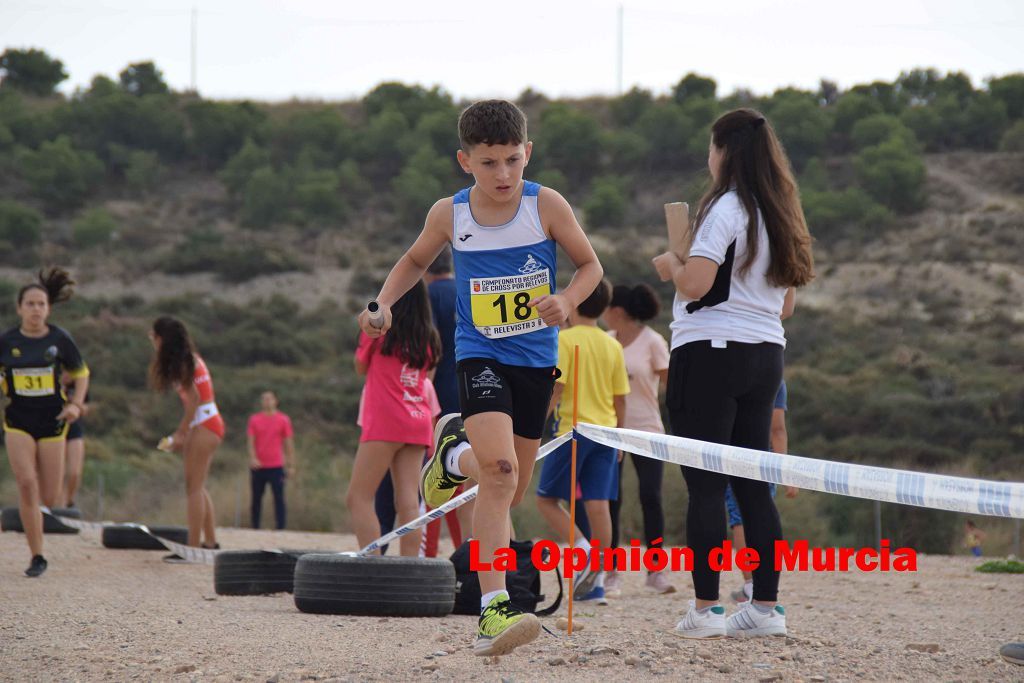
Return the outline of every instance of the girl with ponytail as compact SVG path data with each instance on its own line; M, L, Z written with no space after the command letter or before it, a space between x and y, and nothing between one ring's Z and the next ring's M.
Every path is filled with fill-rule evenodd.
M32 557L26 576L37 577L47 570L47 562L43 556L43 521L40 504L55 508L63 503L63 475L66 441L69 425L81 417L89 382L89 370L75 342L66 331L48 322L52 306L71 297L74 283L66 271L56 267L38 274L37 280L22 287L17 294L17 312L21 324L0 335L0 371L3 375L3 391L9 400L6 406L3 425L8 458L18 486L20 516ZM66 374L74 384L73 399L69 399L61 383L61 374Z
M692 246L685 262L669 251L653 260L660 277L676 285L667 402L674 435L768 452L774 399L781 385L786 337L780 320L787 289L808 284L814 276L810 238L790 164L770 122L758 110L740 109L725 113L712 125L708 164L713 183L698 205ZM687 543L694 551L693 579L696 599L675 630L685 638L786 635L785 611L776 603L780 574L775 568L775 545L782 537L781 524L767 483L694 468L682 467L688 490ZM708 553L726 540L726 521L723 511L726 483L730 484L742 512L748 545L757 551L761 563L753 573L753 598L727 619L719 600L719 573L709 568Z

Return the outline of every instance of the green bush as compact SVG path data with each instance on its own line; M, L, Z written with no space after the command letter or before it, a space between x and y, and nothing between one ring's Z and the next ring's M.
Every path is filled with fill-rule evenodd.
M4 72L0 83L0 87L17 89L32 95L41 96L51 95L58 84L68 77L60 60L54 59L41 50L35 49L24 50L9 48L0 55L0 71Z
M601 131L597 120L587 113L563 104L553 104L547 108L541 116L536 142L538 148L543 150L543 163L552 165L565 173L571 182L582 184L589 180L600 167L601 157Z
M76 247L84 249L103 245L109 243L118 228L118 223L104 208L92 208L83 213L73 224L73 240Z
M324 221L338 219L344 216L347 209L339 192L340 182L337 172L329 170L308 170L298 174L294 181L293 197L295 206L302 214L311 219Z
M693 123L676 103L657 103L646 110L638 119L634 129L647 142L649 151L647 161L648 167L669 170L677 170L698 161L691 152L688 142L697 135Z
M878 101L863 93L848 92L840 96L835 106L834 131L841 134L849 134L857 122L870 116L884 113L883 107Z
M139 96L168 93L169 89L161 72L152 61L129 64L119 75L121 86L126 92L132 95Z
M875 201L858 187L849 187L840 191L819 191L803 187L802 202L810 231L815 238L827 244L841 239L853 237L867 239L878 237L884 230L887 225L890 214L886 208Z
M905 126L912 130L915 136L924 146L927 151L931 152L943 149L946 135L944 121L934 106L912 106L904 110L900 115L900 119Z
M1012 121L1024 117L1024 73L1015 73L992 79L989 83L989 91L993 97L1004 104L1007 115Z
M859 150L882 143L893 138L899 139L909 147L916 147L916 140L912 131L895 116L888 114L874 114L858 121L851 130L850 137L855 150Z
M880 144L860 150L854 161L858 179L861 185L875 200L897 212L908 213L922 208L924 201L925 166L921 157L904 142L898 139L890 139Z
M530 176L533 180L541 185L555 190L563 194L568 190L568 181L564 173L557 169L553 168L546 168Z
M204 161L209 167L220 168L242 147L247 139L261 137L266 117L264 113L250 102L234 103L224 103L205 100L188 103L184 108L191 127L190 143L194 155Z
M245 185L242 197L241 217L243 224L258 228L266 228L285 219L289 205L288 199L289 189L285 178L276 173L271 166L263 166L252 172Z
M325 167L334 166L352 152L354 144L354 133L350 125L336 107L325 107L297 113L275 126L271 135L271 145L277 162L294 161L302 153L313 153L316 166Z
M8 242L15 248L23 246L32 246L38 244L41 236L42 216L36 210L12 200L6 199L0 199L0 241Z
M622 178L615 176L603 176L594 180L590 196L583 206L588 224L598 227L618 226L623 223L628 202L628 197L624 188L625 184Z
M617 126L626 127L633 126L640 118L654 103L653 96L649 90L635 86L626 93L610 101L609 105L612 119Z
M975 571L986 573L1001 573L1024 574L1024 562L1009 559L1007 560L992 560L984 563L975 568Z
M1014 125L1007 129L1000 142L999 150L1005 152L1024 152L1024 120L1018 120Z
M961 121L960 131L964 144L973 149L996 150L1001 138L1009 123L1005 103L985 93L980 93L971 99L964 111Z
M174 273L215 272L222 280L232 283L240 283L259 276L294 271L308 271L309 267L284 248L276 245L247 243L239 245L224 245L177 249L163 261L164 272Z
M271 159L268 151L249 138L244 143L241 149L231 157L220 172L219 177L232 195L238 195L243 192L253 173L259 168L270 167Z
M767 113L771 120L773 126L795 169L799 170L810 158L822 155L831 124L828 114L811 98L799 96L787 96L772 103Z
M673 98L677 103L682 104L692 98L707 99L714 99L716 94L717 85L714 79L698 75L694 73L688 73L673 88Z
M18 161L22 175L32 188L35 195L53 210L74 209L81 205L102 179L103 165L93 153L76 149L68 136L60 136L56 140L43 143L37 151L24 149L19 150Z

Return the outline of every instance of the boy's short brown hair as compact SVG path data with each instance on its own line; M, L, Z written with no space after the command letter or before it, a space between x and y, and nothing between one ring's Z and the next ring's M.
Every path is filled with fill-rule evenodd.
M469 106L460 114L458 125L460 144L464 152L479 144L496 145L517 145L527 142L527 121L525 113L515 104L506 100L493 99L476 102Z
M590 296L577 306L577 310L580 315L587 318L596 319L600 317L608 307L611 299L612 289L610 282L606 279L602 279Z

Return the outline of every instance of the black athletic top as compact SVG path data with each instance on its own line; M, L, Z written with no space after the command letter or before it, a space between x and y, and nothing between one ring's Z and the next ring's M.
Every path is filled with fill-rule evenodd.
M50 324L46 336L36 338L25 336L17 326L0 335L0 369L3 393L10 399L10 405L25 408L49 408L63 406L67 399L60 381L61 371L66 371L74 379L90 375L88 368L71 336L64 329Z

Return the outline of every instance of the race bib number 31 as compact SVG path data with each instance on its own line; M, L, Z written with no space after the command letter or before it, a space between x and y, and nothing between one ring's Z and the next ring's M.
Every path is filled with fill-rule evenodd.
M49 368L16 368L11 370L15 394L30 397L49 396L55 394L53 371Z
M470 289L473 324L481 334L489 338L499 338L520 335L546 327L536 309L527 305L531 300L551 293L550 274L546 268L526 275L470 279Z

